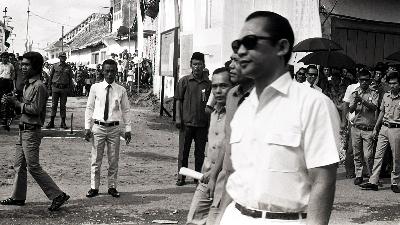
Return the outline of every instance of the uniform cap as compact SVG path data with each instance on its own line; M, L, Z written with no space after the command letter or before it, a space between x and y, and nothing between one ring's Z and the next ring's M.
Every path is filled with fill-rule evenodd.
M59 55L59 57L66 57L66 53L65 52L61 52Z

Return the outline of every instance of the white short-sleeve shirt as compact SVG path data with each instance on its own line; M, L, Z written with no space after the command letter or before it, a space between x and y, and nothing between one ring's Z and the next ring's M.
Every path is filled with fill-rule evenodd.
M307 169L333 164L339 162L338 148L340 141L339 131L340 123L338 112L334 104L327 96L316 90L292 80L288 72L279 78L269 86L265 88L258 99L254 89L250 95L239 107L230 125L232 130L230 140L232 151L231 160L235 172L229 177L226 189L234 201L248 208L264 210L275 212L306 212L311 189L311 182Z
M345 93L344 97L343 98L343 102L351 103L350 102L351 95L360 85L360 83L355 83L357 84L352 84L347 87ZM352 121L352 120L355 116L355 112L351 113L348 113L348 115L346 115L348 120L351 121Z

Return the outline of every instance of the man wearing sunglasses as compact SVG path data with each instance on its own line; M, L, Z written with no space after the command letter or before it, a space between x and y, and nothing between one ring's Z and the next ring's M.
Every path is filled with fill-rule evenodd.
M300 83L302 83L306 81L306 77L305 75L306 69L302 67L303 68L300 68L297 72L295 76L296 81Z
M241 71L243 75L254 79L254 88L238 108L230 124L231 128L230 140L231 148L231 160L234 171L228 178L226 189L233 201L225 210L220 224L314 224L323 225L328 224L334 198L337 162L339 161L338 149L339 143L339 116L334 104L328 97L307 87L293 80L287 70L287 65L291 56L294 40L294 33L287 19L275 13L266 11L258 11L249 15L246 19L240 34L240 38L232 43L233 50L238 54Z
M302 83L312 88L321 92L322 92L322 90L321 88L317 86L318 70L316 66L314 65L309 65L306 70L306 82Z

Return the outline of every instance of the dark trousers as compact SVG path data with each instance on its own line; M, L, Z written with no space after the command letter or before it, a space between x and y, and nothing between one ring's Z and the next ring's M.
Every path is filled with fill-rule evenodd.
M60 100L60 116L63 118L67 117L66 116L66 106L68 91L68 89L60 89L52 87L52 105L51 116L54 117L55 117L57 112L58 103Z
M355 176L355 171L354 158L354 154L353 150L352 141L350 134L349 133L351 132L348 132L347 139L348 140L347 145L346 152L345 163L346 177L350 178ZM348 131L352 130L351 129L351 125L348 126Z
M62 192L52 179L42 168L39 162L39 147L42 139L42 135L40 130L32 131L25 130L27 131L22 131L22 145L16 145L15 162L14 168L16 172L14 182L12 198L16 200L25 200L27 191L27 170L29 172L49 199L52 200L61 194Z
M188 161L192 140L194 140L195 144L195 149L194 153L195 157L195 170L201 173L201 171L205 156L205 148L207 140L208 127L202 127L184 126L180 129L179 138L179 144L178 167L178 172L181 167L188 167ZM178 179L185 179L185 176L178 175Z

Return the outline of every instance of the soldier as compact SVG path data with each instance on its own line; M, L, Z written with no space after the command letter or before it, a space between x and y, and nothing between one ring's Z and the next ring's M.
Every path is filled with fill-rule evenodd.
M56 115L58 103L60 99L60 109L61 123L60 127L66 129L68 128L65 123L66 115L66 109L67 95L71 90L73 86L72 81L73 75L71 67L66 63L66 53L62 52L59 56L60 62L54 65L51 70L50 73L49 85L52 92L52 105L51 118L50 122L46 126L47 129L54 128L54 120Z

